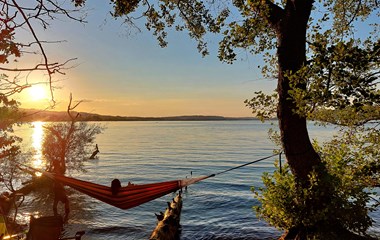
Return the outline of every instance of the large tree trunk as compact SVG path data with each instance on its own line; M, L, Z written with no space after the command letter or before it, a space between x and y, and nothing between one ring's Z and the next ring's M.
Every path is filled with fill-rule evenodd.
M289 94L290 86L290 81L286 74L290 72L294 73L302 67L306 61L306 36L307 22L309 18L313 2L311 1L294 0L288 2L284 10L284 14L282 18L278 23L276 27L278 46L278 63L279 69L278 82L278 86L277 90L279 95L278 113L279 124L281 135L283 145L288 162L293 173L298 180L302 182L306 182L307 176L314 167L320 163L320 159L313 147L309 138L306 122L306 118L295 113L296 106ZM297 87L305 89L306 84L299 84Z

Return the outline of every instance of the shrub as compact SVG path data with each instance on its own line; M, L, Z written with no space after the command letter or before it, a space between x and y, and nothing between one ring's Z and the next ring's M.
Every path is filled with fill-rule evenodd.
M284 167L281 172L276 163L276 169L272 174L266 173L262 176L265 188L252 189L256 198L261 202L261 205L254 207L258 216L277 228L284 230L299 228L305 229L309 237L319 238L320 234L337 231L343 229L361 235L365 235L367 230L372 224L372 220L367 214L372 210L374 210L374 206L369 204L371 197L370 187L367 181L360 181L360 174L366 174L362 169L363 164L358 162L365 159L353 159L348 157L353 149L342 138L342 141L333 141L321 148L316 144L315 148L323 152L322 157L323 166L313 171L309 176L309 182L303 186L298 185L288 166ZM364 178L368 178L367 174Z

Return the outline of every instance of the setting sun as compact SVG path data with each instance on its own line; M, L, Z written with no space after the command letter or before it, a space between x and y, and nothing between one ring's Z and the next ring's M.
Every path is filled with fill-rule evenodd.
M36 101L41 100L47 98L47 91L45 87L40 85L33 85L33 86L29 88L29 95L31 100Z

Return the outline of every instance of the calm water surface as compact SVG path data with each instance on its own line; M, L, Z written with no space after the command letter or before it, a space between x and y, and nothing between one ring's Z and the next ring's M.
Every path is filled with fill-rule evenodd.
M172 180L190 177L190 171L195 176L211 174L270 155L275 147L268 139L267 129L278 127L256 121L214 121L210 122L117 122L101 123L107 128L96 140L100 151L99 158L86 164L87 173L81 173L75 177L108 186L115 177L125 184L130 181L137 184ZM259 203L250 191L251 186L262 187L261 178L262 172L272 172L275 157L256 164L232 171L190 186L184 195L181 219L182 229L181 240L206 239L274 239L281 235L280 232L257 219L251 207ZM154 228L156 223L155 213L165 210L167 201L171 200L174 195L170 194L158 199L129 210L121 210L78 193L71 195L71 219L66 229L67 235L72 235L78 230L85 230L84 240L92 240L111 239L115 240L136 239L147 239ZM38 143L43 134L39 130L44 123L36 123L34 128L24 127L18 130L24 137L24 144L36 150L32 163L35 167L42 161ZM333 129L310 126L311 137L322 140L332 135ZM50 205L44 214L51 214Z

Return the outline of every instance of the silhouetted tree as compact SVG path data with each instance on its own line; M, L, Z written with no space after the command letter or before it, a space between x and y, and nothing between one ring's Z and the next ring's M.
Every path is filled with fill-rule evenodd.
M67 112L71 120L70 122L52 123L45 127L46 132L43 144L42 152L47 161L47 170L64 175L67 169L74 171L84 171L83 165L85 161L88 161L93 148L93 143L97 134L101 133L102 127L96 124L90 124L86 122L80 121L80 114L73 115L72 111L81 103L79 102L72 107L72 97L71 94ZM60 169L53 169L58 168Z

